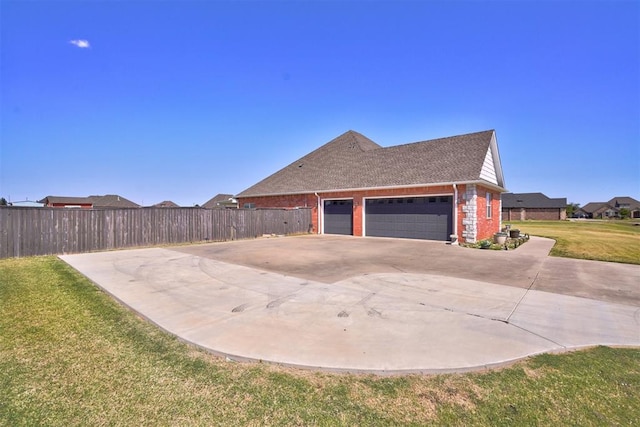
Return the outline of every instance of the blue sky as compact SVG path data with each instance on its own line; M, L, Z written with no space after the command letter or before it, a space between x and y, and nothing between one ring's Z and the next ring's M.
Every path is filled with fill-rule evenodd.
M508 191L539 192L582 204L626 195L640 200L640 3L635 1L489 1L405 1L385 2L359 1L273 2L219 1L1 1L1 75L0 196L14 201L39 199L49 195L84 196L96 194L118 194L145 206L169 199L185 207L203 203L218 193L237 193L352 128L384 146L389 146L495 128Z

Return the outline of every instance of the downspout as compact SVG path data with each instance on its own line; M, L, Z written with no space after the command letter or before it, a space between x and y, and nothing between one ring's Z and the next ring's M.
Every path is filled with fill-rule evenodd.
M454 200L453 207L454 205L453 220L453 234L455 237L455 242L452 238L452 244L456 243L459 239L458 238L458 226L457 222L458 216L458 193L457 184L453 183L454 193Z
M314 194L317 198L317 219L318 227L317 234L322 234L321 231L321 216L320 212L321 206L321 202L320 197L317 192L314 192Z

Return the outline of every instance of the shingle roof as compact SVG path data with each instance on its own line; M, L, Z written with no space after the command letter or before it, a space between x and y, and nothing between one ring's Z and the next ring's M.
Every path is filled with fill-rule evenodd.
M567 205L567 198L550 198L542 193L504 193L502 196L502 208L559 208L564 209Z
M640 207L640 202L637 200L631 197L625 196L621 196L623 197L615 197L610 200L609 200L608 204L613 207L628 206L632 208L635 208Z
M141 206L121 196L117 195L105 195L103 196L93 195L88 197L93 201L93 208L134 208Z
M94 202L90 198L86 197L78 197L56 196L46 196L46 197L38 201L38 203L48 203L52 204L54 203L58 204L63 203L61 204L76 205L87 204L91 204Z
M479 181L483 165L494 136L494 130L480 132L401 145L384 148L362 135L354 131L347 132L240 193L237 197L304 193L333 190L425 185L444 183ZM499 158L493 158L499 164ZM502 184L500 168L500 183Z
M159 203L153 205L153 207L158 207L169 208L178 207L180 206L171 201L167 200L168 201L163 201Z
M220 203L226 202L230 202L228 201L233 198L233 194L218 194L203 204L202 207L205 208L210 209L217 208L221 207Z
M609 205L605 202L590 202L585 205L579 209L587 213L594 213L599 210L609 207Z

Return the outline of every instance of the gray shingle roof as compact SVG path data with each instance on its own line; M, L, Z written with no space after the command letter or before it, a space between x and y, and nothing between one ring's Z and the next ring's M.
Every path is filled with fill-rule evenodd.
M179 207L175 202L168 200L158 203L153 205L152 207L172 208Z
M608 204L605 202L590 202L585 205L579 209L587 213L591 213L592 214L601 209L608 207Z
M479 182L482 167L494 134L493 130L480 132L401 145L384 148L359 133L352 131L347 132L240 193L238 197L286 194L293 194L335 190L425 185L459 182Z
M121 196L117 195L107 195L101 196L97 195L93 195L88 197L93 201L93 208L136 208L141 206Z
M621 196L623 197L618 196L611 199L608 203L610 206L618 208L619 207L623 207L627 206L632 209L636 209L640 207L640 202L634 198L626 196Z
M225 203L229 202L229 200L233 198L233 194L228 194L220 193L222 194L218 194L203 204L202 207L205 208L210 209L217 208L221 207L220 203Z
M94 202L90 198L86 197L78 197L56 196L46 196L46 197L38 201L38 203L62 203L70 205L91 204Z
M502 196L502 208L557 208L564 209L567 205L567 198L550 198L542 193L504 193Z
M93 195L88 197L78 197L56 196L48 196L38 202L41 203L63 203L69 205L91 204L93 208L127 208L140 207L139 205L119 195L107 195L101 196L97 195Z

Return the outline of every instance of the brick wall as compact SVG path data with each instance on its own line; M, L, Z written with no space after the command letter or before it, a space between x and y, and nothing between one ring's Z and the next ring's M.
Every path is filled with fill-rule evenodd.
M502 216L503 220L507 221L532 220L562 220L566 219L566 209L550 208L511 208L507 209L503 209Z
M479 239L490 238L501 228L500 207L500 193L492 192L492 218L486 220L486 192L489 191L485 187L473 185L459 185L458 190L458 205L457 220L458 240L463 241L475 241ZM320 193L321 200L340 199L353 199L353 235L358 236L363 236L363 202L364 198L422 196L435 195L454 195L454 189L452 185L442 185L411 188L383 189L360 191L344 191L324 193ZM254 203L256 208L262 208L277 207L282 208L305 207L312 207L313 233L320 233L322 226L318 217L318 198L313 194L301 194L299 195L291 195L238 198L239 206L243 207L247 203Z
M484 187L478 186L478 209L477 213L478 217L478 231L477 240L492 239L494 234L500 231L501 227L501 204L500 193L492 191ZM488 219L487 202L487 193L491 194L491 217Z

